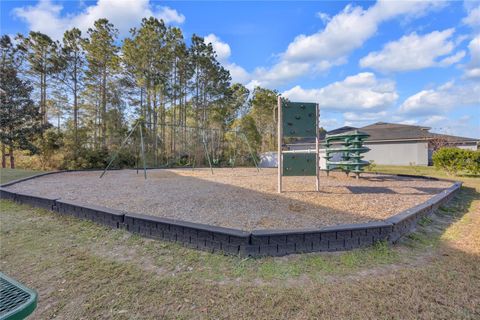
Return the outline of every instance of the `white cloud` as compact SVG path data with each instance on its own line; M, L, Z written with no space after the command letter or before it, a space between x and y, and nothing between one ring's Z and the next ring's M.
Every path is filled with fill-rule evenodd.
M465 73L465 77L468 78L480 78L480 68L469 68L471 69L466 69Z
M373 73L367 73L367 72L348 77L341 81L335 82L319 89L304 89L297 85L291 89L284 92L283 96L293 100L319 103L320 107L325 110L370 113L381 111L393 105L398 98L394 82L389 80L378 80Z
M423 90L407 98L402 104L399 109L400 113L411 115L428 115L443 114L454 108L463 107L473 107L480 108L480 83L473 83L465 82L458 85L451 81L436 88L427 90Z
M461 50L463 51L458 51L458 52L452 55L446 57L439 62L438 65L443 67L450 66L450 65L458 63L466 55L465 51Z
M177 10L171 8L167 6L156 6L156 11L152 14L156 17L163 20L166 23L174 23L181 24L185 22L185 16L177 11Z
M408 119L404 120L398 121L399 124L412 125L418 125L419 121L416 119Z
M339 121L335 118L331 118L323 117L321 113L320 115L319 122L320 122L320 126L329 130L337 128L339 125Z
M255 69L252 76L253 82L261 86L274 87L286 82L294 78L296 78L306 74L311 68L310 64L306 63L298 62L293 63L286 61L281 61L273 66L272 68L268 68L260 67Z
M28 24L30 30L43 32L55 39L61 39L65 30L76 27L85 32L90 28L97 19L106 18L118 28L121 35L126 36L130 28L139 24L142 18L152 16L162 19L167 23L183 23L186 18L175 10L164 6L157 6L153 7L148 0L124 0L120 1L110 0L99 0L96 4L85 7L82 11L76 14L70 14L62 15L63 6L59 4L55 4L50 0L40 0L36 5L20 7L14 9L13 14Z
M427 115L423 117L415 117L415 119L406 119L398 123L411 124L424 126L431 127L430 132L432 132L459 136L476 138L480 137L480 123L478 122L478 118L476 119L468 115L455 118L451 116L439 115Z
M470 8L468 11L468 15L464 18L462 20L463 23L473 28L477 28L480 27L480 5L479 5L476 7Z
M311 35L298 35L289 45L283 56L285 60L293 62L316 62L326 60L335 59L344 55L361 46L363 42L375 33L377 28L377 19L371 18L368 10L365 10L360 7L354 7L348 4L342 12L333 17L323 30Z
M374 113L366 112L362 113L356 112L347 112L343 113L343 116L346 121L353 122L374 122L382 120L384 120L387 115L387 111L383 111L379 112L372 112Z
M431 115L433 116L429 116L423 121L423 125L429 126L432 127L437 126L438 124L443 122L447 120L448 119L446 116L440 115Z
M434 66L447 66L456 63L465 56L465 52L461 51L446 57L439 61L437 59L443 56L451 54L455 47L454 43L451 39L455 29L447 29L442 31L435 31L425 35L418 35L414 33L404 36L398 40L387 43L380 52L372 52L360 60L360 66L366 68L366 67L385 72L417 70Z
M216 52L218 61L229 71L233 82L236 82L244 84L248 83L251 79L250 75L245 69L238 65L234 63L229 61L231 54L231 49L228 43L222 41L219 37L214 34L210 34L203 38L205 43L211 43L214 50Z
M231 76L234 83L237 82L237 83L246 84L250 81L251 77L249 73L242 67L234 63L226 63L225 68L229 70ZM248 89L252 89L254 88L250 88Z
M471 59L470 60L465 69L465 77L468 78L480 78L480 35L478 35L473 39L471 40L468 46Z
M311 35L299 35L289 44L285 52L280 54L278 63L270 68L258 68L253 75L253 79L262 86L271 87L284 83L306 74L317 74L333 66L345 63L349 54L354 50L362 46L366 40L374 36L382 22L407 14L411 18L420 16L433 7L443 6L444 3L432 1L395 1L381 0L367 9L357 6L348 5L339 13L331 18L323 29Z
M371 124L376 122L385 121L389 119L389 114L387 111L373 112L367 112L369 111L363 112L364 111L358 112L353 112L349 111L343 113L344 125L347 126L360 127Z
M61 18L60 16L63 6L54 4L48 0L41 0L34 6L27 6L13 9L13 14L17 17L25 21L29 26L30 30L35 31L40 31L58 39L62 36L67 24L66 19Z
M317 12L316 15L319 19L320 18L323 23L326 24L331 20L331 17L326 13L321 12Z
M205 37L204 38L204 42L207 44L211 43L213 48L217 55L217 59L221 62L223 62L227 61L231 54L231 50L230 45L226 43L221 41L215 34L210 34Z

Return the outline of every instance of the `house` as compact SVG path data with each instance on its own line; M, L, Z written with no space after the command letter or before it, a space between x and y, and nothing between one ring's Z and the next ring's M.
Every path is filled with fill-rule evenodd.
M477 150L480 139L476 139L449 135L428 132L432 128L421 126L378 122L358 129L370 135L365 144L371 150L365 154L364 160L373 161L377 164L392 165L430 165L432 157L433 151L443 146L451 146L473 150Z
M349 126L346 126L327 132L327 134L337 134L353 130L357 130L368 133L371 136L366 140L365 145L371 150L364 154L364 160L373 161L377 164L386 165L417 165L426 166L432 164L432 152L442 146L452 146L465 149L478 150L480 139L469 138L435 133L428 131L432 128L421 126L381 122L378 122L373 124L358 128ZM295 143L287 144L287 148L294 150L306 150L315 148L315 141L312 139L304 139ZM276 166L276 154L272 152L269 156L268 166ZM321 147L320 154L321 158L324 153L323 147ZM324 165L321 159L320 166ZM321 136L322 141L325 136Z

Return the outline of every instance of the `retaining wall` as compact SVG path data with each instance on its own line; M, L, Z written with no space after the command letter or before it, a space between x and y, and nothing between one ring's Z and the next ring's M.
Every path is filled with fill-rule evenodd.
M192 248L214 252L244 256L280 256L288 254L327 251L341 251L371 246L378 241L386 241L390 243L394 243L403 236L413 231L420 219L431 214L452 198L461 186L461 182L456 182L450 187L425 202L382 221L357 224L340 225L314 229L284 230L255 230L251 232L152 216L125 212L113 209L54 198L41 197L29 194L14 192L5 188L17 183L56 172L50 172L6 183L0 187L0 198L34 206L83 219L90 220L109 227L125 229L130 232L151 238L176 242ZM412 176L416 178L437 179L428 177Z

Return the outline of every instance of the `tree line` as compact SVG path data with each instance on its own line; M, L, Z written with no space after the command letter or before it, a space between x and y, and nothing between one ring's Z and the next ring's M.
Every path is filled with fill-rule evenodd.
M277 91L257 87L251 93L243 84L233 83L229 72L218 61L212 44L207 44L202 37L194 34L187 43L180 28L168 26L161 20L152 17L142 19L140 27L131 29L128 37L120 41L118 30L106 19L98 19L84 35L77 27L66 31L60 41L55 41L45 34L33 31L26 35L18 34L14 39L4 34L0 40L0 100L0 133L2 157L2 167L15 166L15 156L37 158L42 168L96 168L104 166L112 153L118 151L122 141L137 122L141 121L147 150L157 165L166 161L175 164L180 159L195 157L202 163L202 145L188 143L207 137L210 150L219 162L226 161L229 153L246 151L246 147L232 138L240 132L256 153L275 149ZM119 155L118 166L134 164L139 142L136 137Z

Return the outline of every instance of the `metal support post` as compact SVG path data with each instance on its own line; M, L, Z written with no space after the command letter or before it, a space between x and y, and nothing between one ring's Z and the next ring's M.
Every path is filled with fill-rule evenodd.
M315 123L316 141L316 191L318 192L320 187L320 183L319 172L320 174L319 161L320 157L319 156L319 106L320 105L316 104L316 119Z
M142 155L143 161L144 173L144 177L145 181L147 179L146 168L146 163L144 147L143 132L143 128L142 126L138 127L140 128L141 146Z
M130 137L137 127L138 125L138 121L124 140L120 146L120 147L118 150L112 157L106 168L104 170L99 178L102 178L105 174L113 162L117 157L119 153L126 143Z
M282 154L282 142L283 138L282 117L282 103L281 98L279 95L277 102L277 123L278 127L277 132L277 161L278 189L278 193L282 193L282 171L283 167Z
M255 168L256 166L257 172L261 171L259 169L259 167L252 149L246 136L243 132L242 135L243 136L245 140L250 153L254 162Z
M202 139L206 156L211 170L212 176L213 174L213 169L212 165L208 151L205 139L205 133L203 129L202 131Z

